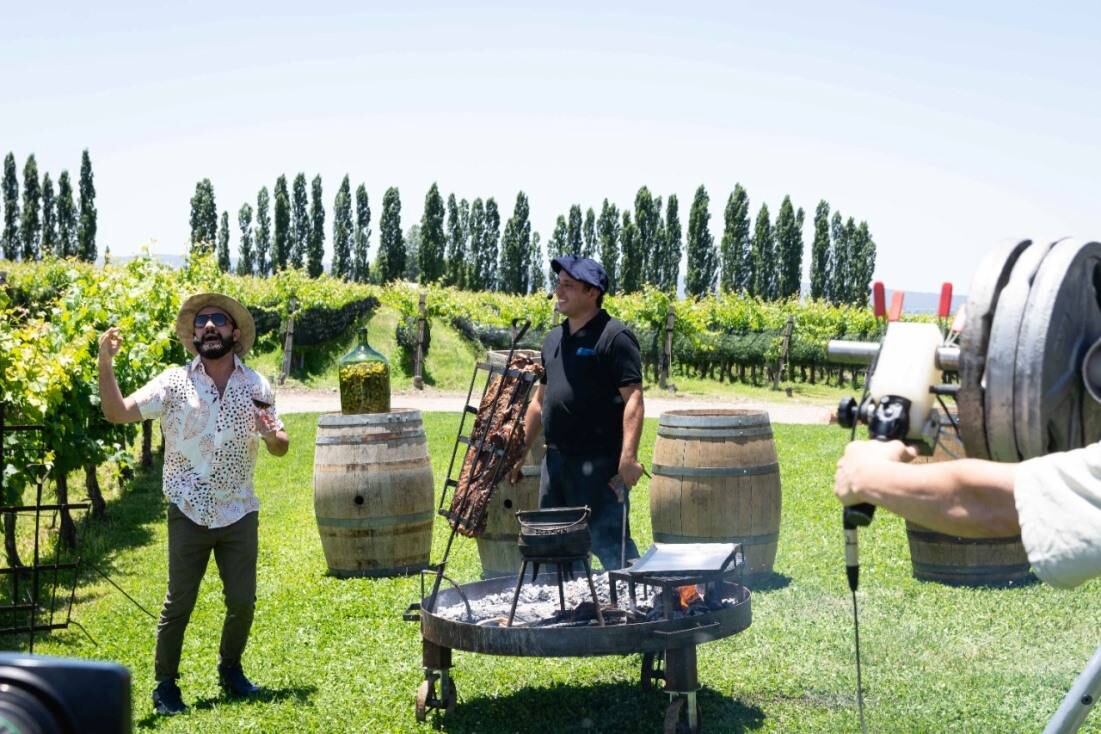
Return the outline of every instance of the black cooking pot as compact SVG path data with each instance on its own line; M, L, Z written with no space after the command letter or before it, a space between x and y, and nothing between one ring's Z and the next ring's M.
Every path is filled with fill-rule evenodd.
M559 508L516 512L520 527L518 546L521 554L524 558L531 559L575 558L587 556L591 550L591 539L588 522L590 515L590 507L581 507Z

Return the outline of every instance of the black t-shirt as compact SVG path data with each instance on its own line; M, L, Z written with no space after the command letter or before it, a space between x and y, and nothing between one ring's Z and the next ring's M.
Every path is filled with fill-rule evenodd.
M641 356L638 341L623 323L601 310L594 318L574 334L569 333L568 319L548 333L542 347L545 391L542 406L542 421L547 442L567 454L618 455L622 447L624 402L619 392L620 387L641 383Z

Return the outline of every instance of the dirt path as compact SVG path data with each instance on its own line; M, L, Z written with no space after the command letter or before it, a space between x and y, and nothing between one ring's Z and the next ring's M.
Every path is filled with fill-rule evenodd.
M828 424L833 410L828 407L788 401L782 402L767 402L738 399L706 399L682 397L646 396L645 401L647 416L657 416L669 410L726 408L761 409L768 411L772 423L809 424ZM339 412L339 397L336 390L309 390L285 388L277 391L277 406L280 413L324 412ZM412 408L428 412L461 412L466 395L427 390L423 392L410 392L394 393L391 402L393 408Z

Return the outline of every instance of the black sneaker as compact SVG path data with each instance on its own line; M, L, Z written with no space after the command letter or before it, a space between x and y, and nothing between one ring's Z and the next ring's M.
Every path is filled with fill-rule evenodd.
M227 696L234 698L246 698L255 696L263 690L254 684L245 676L242 668L239 664L234 666L227 666L219 665L218 670L220 684Z
M185 713L188 709L182 698L181 690L174 680L160 681L151 694L155 712L161 715L170 716Z

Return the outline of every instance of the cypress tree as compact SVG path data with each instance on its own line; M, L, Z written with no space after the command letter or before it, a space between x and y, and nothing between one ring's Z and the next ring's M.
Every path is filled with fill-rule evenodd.
M356 191L356 212L354 242L353 241L354 253L353 257L354 265L354 279L358 282L367 282L370 276L368 250L369 244L371 213L368 195L364 184L360 184Z
M96 236L98 227L95 200L96 193L94 185L94 180L88 149L82 151L82 157L79 182L79 218L77 234L80 260L91 263L96 261L97 255ZM210 221L214 222L216 218L216 211L213 207L213 189L211 186L211 208L209 213Z
M303 268L305 260L306 250L309 245L310 233L309 206L305 173L299 172L293 182L291 206L292 236L289 257L290 266L299 269Z
M461 289L465 287L466 260L466 233L463 226L459 207L456 201L454 194L450 194L447 201L448 219L448 238L447 265L444 284Z
M679 269L682 252L682 228L679 218L679 203L676 194L671 194L668 199L663 234L663 256L664 264L660 286L663 291L670 294L676 295L679 276Z
M609 278L609 295L617 292L619 261L618 245L620 236L619 214L617 207L605 198L602 204L602 210L597 223L597 228L600 245L600 260Z
M222 272L229 272L231 267L231 262L229 248L229 231L228 212L224 210L221 215L219 228L217 235L217 260L219 268Z
M586 210L583 227L584 243L581 253L583 257L592 258L597 251L596 234L596 217L593 209L590 207Z
M20 230L22 241L22 259L28 262L40 259L39 244L41 233L41 191L35 155L28 156L23 172L23 203L22 220Z
M773 300L774 292L775 260L773 250L773 235L770 217L767 204L761 204L755 223L754 235L751 246L752 279L748 294L766 300Z
M270 200L268 189L264 185L258 193L256 215L255 254L255 272L258 276L265 277L271 272L271 262L268 257L271 250L271 233Z
M686 293L691 296L704 296L714 291L716 281L717 259L713 239L709 227L709 198L705 188L702 184L696 191L690 212L687 236L687 256Z
M724 231L720 246L721 266L720 291L724 293L748 292L750 263L749 252L750 248L748 199L745 190L737 183L734 190L729 196L724 211Z
M43 257L57 255L57 249L58 241L57 236L56 203L53 182L48 172L43 176L42 191L42 230L40 246L40 252Z
M432 283L442 280L446 267L445 256L446 242L444 230L445 209L443 200L439 192L438 185L434 182L426 194L420 230L420 247L418 253L420 265L420 278L422 283Z
M830 302L835 305L840 305L848 302L849 257L850 253L842 216L839 211L834 211L830 221L831 249L831 275L830 279L831 289L829 295Z
M644 258L640 248L639 230L632 220L630 212L624 211L620 236L620 243L621 259L618 286L618 292L629 294L641 290L642 284L642 270Z
M826 300L830 291L830 243L829 224L830 208L827 200L821 200L816 207L814 222L814 236L812 247L810 270L811 298L815 300Z
M2 241L3 258L14 261L18 258L21 247L21 242L19 238L19 185L14 155L10 152L5 156L3 180L2 184L4 205L4 227Z
M485 244L486 228L485 205L481 198L476 198L471 206L469 218L469 246L466 269L465 282L468 289L474 291L486 290L485 273L480 268L484 258L483 249Z
M778 261L777 296L781 299L798 298L801 284L801 277L803 242L796 215L790 197L785 195L777 217L776 230L776 240L778 248Z
M345 175L338 190L334 203L333 232L333 258L330 272L336 277L347 280L353 277L352 248L353 225L350 181L348 175Z
M546 264L540 242L540 234L537 232L533 232L531 238L531 264L529 276L530 293L540 293L545 291L546 287Z
M217 229L217 216L213 186L209 179L205 178L196 184L195 192L191 200L190 224L191 228L191 252L213 252L216 241ZM82 246L80 252L83 260L83 251Z
M406 250L401 227L401 208L400 195L397 188L391 187L385 191L380 220L380 234L378 260L379 278L382 283L388 283L401 278L405 270Z
M649 284L656 284L660 282L660 269L664 267L659 245L660 205L655 206L655 202L647 186L642 186L636 194L634 205L635 209L634 221L637 230L642 261L640 266L642 282Z
M498 206L494 198L490 197L486 201L486 222L479 268L481 270L485 290L494 291L498 289L498 275L497 270L500 235L500 215Z
M77 232L77 211L74 203L73 192L68 171L64 169L59 177L58 186L57 209L58 241L57 250L58 256L63 258L76 257L78 253L76 236Z
M322 179L316 174L311 184L310 223L307 241L306 263L308 276L315 279L323 273L325 218L325 211L323 201Z
M271 272L276 273L287 269L292 245L292 239L290 209L290 199L287 182L285 175L280 175L276 182L274 191L273 244L271 259Z
M237 265L237 274L244 276L253 275L255 268L253 245L252 219L253 211L251 205L246 202L240 208L238 214L238 220L240 236L239 251L239 257Z
M580 206L575 204L570 207L568 218L567 233L567 240L565 254L569 254L577 256L582 254L583 248L583 234L582 230L583 226Z

